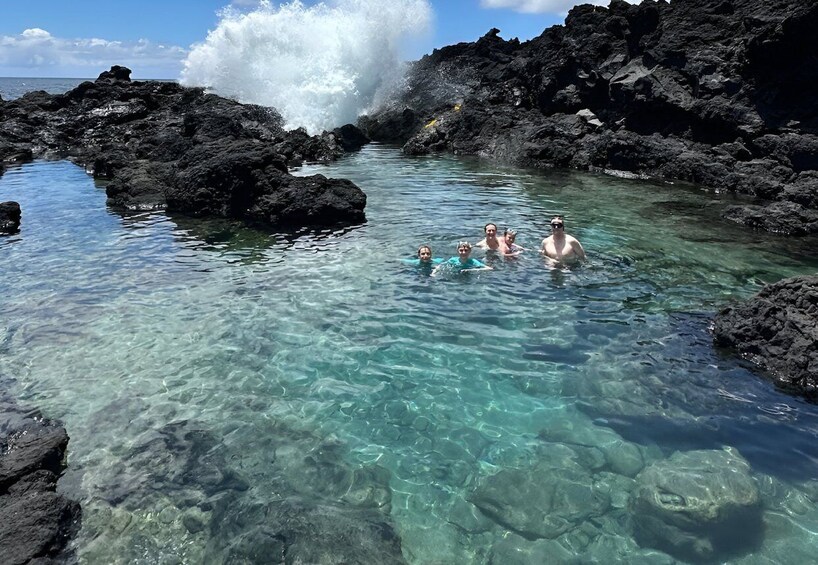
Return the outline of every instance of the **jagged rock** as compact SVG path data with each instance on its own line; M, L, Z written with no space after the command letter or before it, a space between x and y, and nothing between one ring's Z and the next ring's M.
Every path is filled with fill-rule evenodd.
M129 68L117 65L113 65L109 71L104 71L99 75L97 80L119 80L128 82L131 80L130 77L131 71Z
M732 221L771 232L779 233L785 235L802 235L818 232L818 210L806 208L799 203L788 201L778 201L763 206L755 205L729 206L723 211L722 216Z
M6 202L0 202L0 234L8 234L15 233L18 231L21 220L21 211L19 203L11 201Z
M759 490L750 473L749 464L739 456L729 451L679 451L668 459L651 464L636 477L636 486L631 495L629 505L634 523L635 536L640 545L661 549L680 559L696 562L718 559L722 561L729 555L745 553L759 546L763 533Z
M48 562L51 558L66 557L64 551L68 541L78 531L81 513L79 505L56 492L57 477L63 470L68 437L64 429L55 423L42 418L38 412L15 404L0 393L0 563L15 565L34 562Z
M358 123L373 140L403 143L406 154L445 152L476 155L527 167L562 167L623 171L637 175L684 180L757 197L756 205L766 205L773 201L794 202L807 209L796 221L803 225L786 231L793 235L818 232L811 214L818 206L791 185L800 174L818 169L818 101L808 94L818 88L818 70L812 62L818 55L818 46L809 36L818 22L818 5L794 0L697 0L631 3L613 0L608 8L581 4L570 11L563 26L554 26L528 42L504 41L494 29L474 43L463 43L437 50L412 65L404 88ZM770 167L741 164L752 160L776 163ZM773 226L759 221L762 230Z
M752 361L771 375L777 385L789 391L804 395L813 400L818 400L818 276L801 276L782 280L766 287L755 296L736 306L726 308L719 312L714 321L714 336L716 345L733 349L740 355Z
M110 180L106 193L113 208L125 210L166 209L176 212L243 219L264 226L320 226L364 221L365 194L351 182L317 176L309 180L290 176L285 163L308 161L329 161L368 142L363 133L352 124L318 136L309 136L304 130L284 131L281 118L274 109L242 104L204 92L202 88L185 88L175 83L130 81L130 69L114 66L93 82L87 81L61 96L36 91L4 104L0 120L0 150L5 161L16 155L30 158L48 154L64 155L96 177Z

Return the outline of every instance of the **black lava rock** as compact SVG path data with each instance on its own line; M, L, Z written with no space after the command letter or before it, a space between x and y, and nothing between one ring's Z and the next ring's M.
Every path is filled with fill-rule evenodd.
M48 154L62 155L85 168L97 178L110 180L107 190L110 205L119 210L163 209L183 213L243 219L265 226L320 226L354 223L364 221L365 194L347 180L295 178L288 174L286 162L329 161L368 142L362 132L351 125L313 137L302 130L284 131L282 118L274 109L243 104L170 82L130 81L130 69L114 66L93 82L87 81L62 96L33 91L18 99L2 103L0 115L0 161L22 161Z
M406 154L441 152L478 155L524 167L620 170L662 178L683 180L757 197L754 206L794 202L804 209L783 233L795 235L817 232L815 189L804 193L818 167L818 99L812 95L818 87L818 44L810 37L818 22L818 3L795 0L722 0L646 1L636 4L613 0L607 8L581 4L570 11L563 26L553 26L528 42L502 40L495 28L479 40L438 49L411 65L405 87L358 124L376 141L405 143ZM770 222L759 222L752 208L745 214L733 210L724 217L765 230L787 223L788 206L772 206L765 210Z
M21 209L18 202L9 201L7 202L0 202L0 234L10 234L15 233L19 230L19 226L21 221Z
M17 405L0 394L0 563L12 565L63 559L67 557L65 550L67 543L79 529L81 514L80 505L55 492L58 478L65 465L65 454L69 438L64 428L53 422L42 418L36 411Z
M755 296L739 305L726 308L718 313L714 322L714 337L716 345L729 348L756 364L767 372L781 388L802 395L814 401L818 400L818 276L801 276L783 280L768 286Z

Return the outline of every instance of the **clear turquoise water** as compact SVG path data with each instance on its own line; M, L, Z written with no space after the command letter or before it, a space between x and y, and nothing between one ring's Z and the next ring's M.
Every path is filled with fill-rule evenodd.
M764 283L818 269L817 241L780 239L723 223L717 217L728 198L692 188L589 175L519 171L456 158L406 158L393 148L373 146L330 166L298 170L352 179L368 194L367 223L350 229L266 234L225 222L194 220L149 213L123 217L106 209L104 191L73 164L42 161L8 171L0 180L0 200L18 200L23 208L22 232L0 240L0 374L18 397L65 423L71 437L68 472L60 488L83 502L85 515L76 549L86 563L218 563L225 545L252 527L253 510L294 494L308 501L377 508L394 525L409 563L465 563L542 562L543 550L552 561L668 563L667 554L635 544L626 507L634 472L679 450L733 448L749 461L762 494L766 532L760 546L729 559L738 563L809 562L813 557L818 529L818 408L777 391L733 359L711 349L708 320L719 307L754 293ZM468 500L484 479L505 469L529 469L545 461L554 469L575 469L610 493L611 505L602 515L579 521L549 546L521 537L482 515ZM431 243L437 256L452 256L458 239L478 240L487 220L519 229L518 243L536 249L553 213L565 213L568 230L583 242L591 261L576 270L552 270L533 252L509 261L487 257L495 271L430 278L401 263L423 242ZM357 491L349 483L374 473L379 479ZM610 464L613 451L638 454L618 466ZM235 512L217 510L227 495ZM191 437L204 438L192 451L184 447ZM178 450L161 438L182 437ZM187 456L196 470L177 468ZM244 483L240 489L226 477L234 474Z

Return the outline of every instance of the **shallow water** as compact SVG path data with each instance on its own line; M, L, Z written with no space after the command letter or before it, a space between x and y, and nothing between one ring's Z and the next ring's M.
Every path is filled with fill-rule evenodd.
M747 460L761 492L765 527L762 539L722 558L741 563L810 561L818 528L818 408L778 391L733 359L712 351L707 326L716 309L758 291L762 284L818 269L816 240L780 239L721 222L717 214L730 199L695 188L584 174L530 172L453 158L406 158L393 148L372 146L333 165L306 167L296 172L350 178L368 193L367 224L346 229L266 234L225 222L195 220L150 213L123 217L105 208L105 194L81 169L64 162L39 162L9 170L0 180L0 200L20 201L24 215L21 233L0 240L0 374L19 398L64 421L71 437L68 471L61 488L85 505L77 552L86 563L216 563L256 530L271 506L296 497L307 504L367 508L392 522L410 563L535 563L550 560L672 562L668 554L636 544L626 503L637 471L678 451L732 449ZM578 473L606 492L611 504L594 516L574 518L569 530L552 540L529 539L479 512L470 502L488 477L509 469L532 470L546 464L553 473ZM487 220L519 229L518 244L536 249L553 213L565 213L567 231L581 239L591 261L575 270L551 269L531 251L512 261L487 256L495 271L430 278L401 263L423 242L431 243L437 256L452 256L458 239L478 240ZM634 457L612 463L609 446Z

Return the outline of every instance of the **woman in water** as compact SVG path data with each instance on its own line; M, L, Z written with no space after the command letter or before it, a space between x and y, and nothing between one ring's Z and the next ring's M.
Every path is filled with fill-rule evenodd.
M407 263L425 270L430 270L435 266L443 262L443 259L432 257L432 248L428 245L423 244L417 250L417 259L409 259L403 260Z

